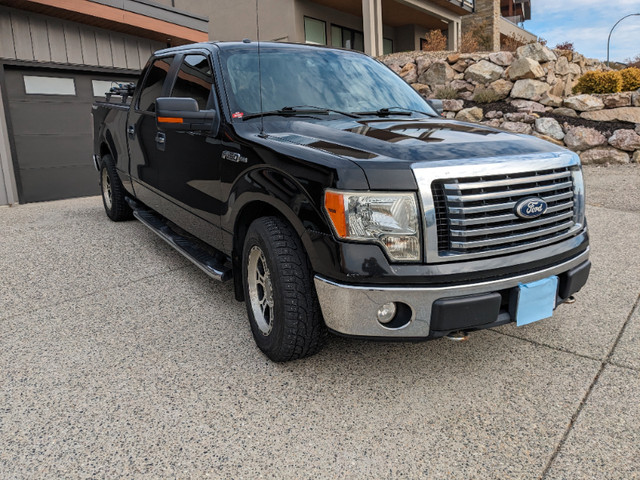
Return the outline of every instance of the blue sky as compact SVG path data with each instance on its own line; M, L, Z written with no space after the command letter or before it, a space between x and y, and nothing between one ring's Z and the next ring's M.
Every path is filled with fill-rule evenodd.
M532 19L524 23L524 28L548 41L548 45L552 47L559 43L566 41L574 42L575 50L588 57L605 60L608 34L613 25L626 14L640 13L640 0L532 0ZM617 26L611 38L611 61L621 61L640 54L640 16L634 16L626 19Z

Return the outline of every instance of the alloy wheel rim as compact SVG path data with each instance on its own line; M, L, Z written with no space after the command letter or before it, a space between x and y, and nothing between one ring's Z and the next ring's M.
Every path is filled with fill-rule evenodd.
M104 200L108 210L112 209L112 191L110 178L105 167L102 172L102 191Z
M252 312L258 328L263 335L268 336L272 330L273 326L274 305L273 286L271 276L263 251L257 246L253 246L249 253L247 272L249 296Z

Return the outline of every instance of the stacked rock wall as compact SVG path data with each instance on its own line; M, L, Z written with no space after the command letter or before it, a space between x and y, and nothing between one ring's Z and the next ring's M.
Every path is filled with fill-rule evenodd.
M435 98L441 89L447 89L449 97L453 92L458 99L444 100L445 117L482 123L514 132L537 135L578 152L585 163L617 163L640 162L640 91L603 95L572 95L572 89L582 74L594 70L608 70L603 63L571 51L552 50L540 44L530 44L519 48L516 53L506 52L467 54L444 52L411 52L388 55L380 59L426 98ZM494 90L496 98L509 104L508 112L484 109L476 105L465 109L465 103L471 103L476 93L488 89ZM600 122L616 122L616 128L590 128L562 118ZM606 136L600 132L609 130Z

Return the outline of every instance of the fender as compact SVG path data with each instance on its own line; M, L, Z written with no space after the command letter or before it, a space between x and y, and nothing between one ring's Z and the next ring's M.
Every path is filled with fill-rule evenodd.
M224 231L234 235L225 235L225 251L232 252L235 246L226 242L232 242L238 229L238 221L242 222L246 220L251 221L261 215L262 211L271 211L284 217L292 226L300 237L313 265L317 260L312 243L307 232L312 231L330 234L330 228L318 202L323 196L323 186L319 184L310 184L303 186L296 178L281 170L262 164L243 173L236 181L230 191L226 212L221 219L221 226Z

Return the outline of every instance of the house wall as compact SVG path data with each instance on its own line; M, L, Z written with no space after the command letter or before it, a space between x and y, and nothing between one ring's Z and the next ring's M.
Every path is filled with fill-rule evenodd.
M162 43L41 15L8 8L0 7L0 59L32 61L37 62L95 66L139 70L146 62L153 51L166 47Z
M476 0L475 13L462 17L462 29L463 33L470 31L486 22L486 28L491 37L491 50L496 51L500 50L500 19L501 15L500 0Z

